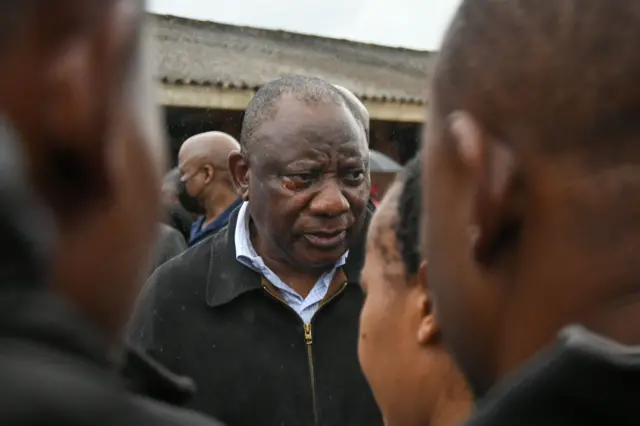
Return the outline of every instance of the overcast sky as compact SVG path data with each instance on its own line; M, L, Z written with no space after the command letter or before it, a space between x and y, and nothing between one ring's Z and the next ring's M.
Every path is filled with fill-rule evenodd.
M149 9L154 12L256 27L286 30L393 46L401 46L409 48L433 50L437 49L447 25L460 0L149 0Z

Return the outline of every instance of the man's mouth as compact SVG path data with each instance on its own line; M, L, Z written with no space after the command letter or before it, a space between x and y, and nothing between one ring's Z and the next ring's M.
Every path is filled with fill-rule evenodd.
M308 242L317 247L323 249L332 249L342 245L346 241L347 230L337 230L339 231L327 232L316 232L303 234Z

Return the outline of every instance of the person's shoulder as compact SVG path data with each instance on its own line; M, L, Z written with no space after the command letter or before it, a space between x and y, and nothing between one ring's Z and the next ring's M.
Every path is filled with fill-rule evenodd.
M182 238L180 239L184 239L183 235L178 230L171 226L164 223L159 223L158 226L159 224L160 233L161 237L170 237L175 238L176 236Z
M86 360L77 358L64 351L49 349L46 345L18 338L5 340L2 345L0 359L0 396L4 404L0 410L0 424L23 425L65 424L92 425L106 423L108 419L120 421L122 415L127 412L127 403L124 392L118 392L111 375Z
M186 250L163 264L156 269L151 276L148 281L155 286L162 285L178 280L182 283L190 279L196 279L199 277L206 277L213 255L226 249L228 231L226 225L213 235Z
M213 248L211 241L203 241L203 242L188 248L177 256L168 261L156 269L152 275L152 278L161 278L175 276L176 274L180 275L193 273L197 270L193 266L203 266L208 264Z
M141 425L176 426L224 426L223 423L191 410L184 409L173 406L144 397L132 395L132 402L135 408L134 417L131 424Z
M4 402L0 410L0 424L23 426L72 424L82 426L114 424L185 426L223 426L222 423L199 414L127 392L113 376L111 372L95 365L90 361L22 339L15 339L4 342L0 356L0 373L3 378L0 382L0 396Z

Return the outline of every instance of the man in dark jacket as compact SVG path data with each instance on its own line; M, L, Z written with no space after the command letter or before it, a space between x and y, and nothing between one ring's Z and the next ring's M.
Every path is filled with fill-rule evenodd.
M147 68L150 59L142 57L141 28L145 5L135 0L105 1L7 0L0 5L0 233L2 252L0 263L0 424L16 426L52 425L210 425L214 423L197 414L126 392L125 387L142 390L140 385L118 379L118 363L123 356L122 333L138 291L140 279L146 272L161 208L157 191L162 161L158 114L152 102L152 80ZM159 395L171 397L171 377L138 358L137 383L155 383ZM143 372L158 378L142 378Z
M640 3L636 0L504 0L466 0L462 4L439 53L424 154L424 245L429 256L428 281L444 339L481 401L469 425L603 426L639 425L638 404L640 393L640 249L640 87L637 83L640 60L636 46L627 41L640 39Z
M269 83L260 89L246 110L242 131L242 152L230 156L230 169L244 204L232 214L227 226L207 240L160 267L146 284L132 328L132 339L173 371L195 378L199 392L189 407L211 413L230 425L297 426L378 426L383 423L357 361L358 318L364 298L358 282L364 254L364 236L370 215L367 205L369 195L368 148L363 122L346 103L341 93L334 86L315 78L289 77Z

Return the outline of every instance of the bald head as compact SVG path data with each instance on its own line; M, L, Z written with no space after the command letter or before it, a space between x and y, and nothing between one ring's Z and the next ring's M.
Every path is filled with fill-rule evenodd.
M206 165L211 165L218 169L228 169L227 160L231 152L240 150L240 146L237 140L224 132L212 131L195 135L187 139L182 145L179 152L179 162L181 170L186 163L193 163L197 167L202 167Z
M521 144L528 142L528 148L555 153L570 151L573 156L580 155L590 163L626 159L622 150L635 148L640 131L640 87L637 83L640 67L640 56L631 41L640 38L640 2L633 0L559 0L549 1L527 0L465 0L456 15L443 44L434 81L434 92L439 113L444 116L458 109L467 110L504 140Z

